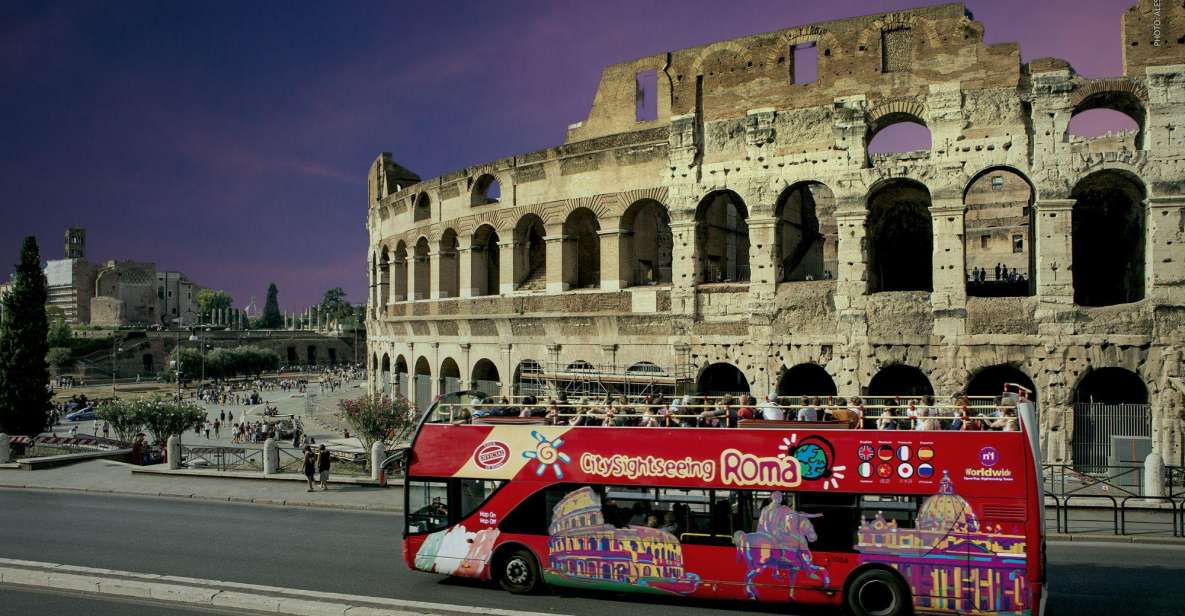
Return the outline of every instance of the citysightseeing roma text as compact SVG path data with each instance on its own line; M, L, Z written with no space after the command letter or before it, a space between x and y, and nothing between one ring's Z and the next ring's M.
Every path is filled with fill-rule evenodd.
M635 480L640 478L655 477L675 479L695 479L705 482L715 481L718 469L721 481L727 485L748 486L797 487L802 482L798 460L792 457L760 457L730 448L720 453L719 462L712 460L699 460L688 457L680 459L670 459L654 456L632 456L621 454L606 456L593 453L585 453L580 456L580 467L584 473L595 476Z

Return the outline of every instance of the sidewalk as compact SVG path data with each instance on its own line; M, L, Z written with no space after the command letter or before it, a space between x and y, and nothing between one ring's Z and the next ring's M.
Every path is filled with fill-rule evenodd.
M95 460L58 468L35 471L0 469L0 488L46 489L127 495L156 496L275 505L391 512L401 511L403 502L401 487L382 488L358 485L330 484L330 491L307 492L303 482L279 480L237 479L195 476L183 477L146 473L132 473L133 469L145 468L113 461Z

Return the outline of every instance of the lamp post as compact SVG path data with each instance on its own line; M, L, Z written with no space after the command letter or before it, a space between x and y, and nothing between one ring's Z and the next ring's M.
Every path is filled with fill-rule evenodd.
M116 371L117 373L116 364L116 354L123 351L122 347L119 346L113 335L112 358L112 374L111 378L112 396L115 397Z

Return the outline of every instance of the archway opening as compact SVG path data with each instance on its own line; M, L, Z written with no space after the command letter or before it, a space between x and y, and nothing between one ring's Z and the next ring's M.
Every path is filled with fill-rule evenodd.
M991 297L1032 295L1036 286L1033 279L1034 261L1032 222L1031 216L1034 193L1031 185L1024 176L1009 168L997 168L983 171L969 183L964 193L965 218L964 235L966 290L969 296Z
M750 281L749 238L747 220L748 216L747 207L735 192L724 190L710 193L699 203L696 214L696 241L697 283L738 282Z
M455 360L450 357L446 357L441 363L440 372L440 389L441 395L443 395L461 390L461 376L458 364Z
M382 250L380 259L377 265L378 271L378 275L375 279L378 288L375 300L375 304L382 314L389 301L391 270L391 254L385 245Z
M496 396L501 395L501 385L498 370L494 362L488 359L482 358L475 363L471 373L472 389L481 391L491 396Z
M822 366L812 363L805 363L796 365L784 371L779 379L776 392L780 396L795 396L799 397L808 396L827 396L832 397L837 395L837 387L832 377Z
M789 187L781 194L776 207L777 227L775 235L775 252L778 259L778 282L829 279L833 278L837 263L837 229L834 216L835 200L832 191L820 182L800 182Z
M143 374L148 375L153 375L156 373L155 366L155 358L153 354L149 353L144 353L142 356L142 366Z
M1074 429L1072 441L1072 452L1075 469L1085 472L1107 472L1110 466L1128 466L1142 464L1152 447L1151 436L1152 432L1148 390L1142 379L1132 371L1117 367L1091 369L1081 380L1074 391Z
M413 221L427 220L431 218L431 204L430 199L427 193L422 192L418 196L415 202L413 213Z
M491 225L483 225L477 229L473 235L471 257L471 272L473 295L480 296L495 295L499 293L499 238L497 233Z
M697 381L697 390L700 394L714 396L728 394L737 395L750 393L750 384L741 370L730 363L718 362L709 365L701 372Z
M451 228L445 230L439 243L439 278L438 282L439 294L440 298L451 298L459 296L459 243L457 233Z
M313 345L309 345L306 349L306 354L307 364L311 366L316 366L318 363L318 352L317 347Z
M391 299L394 302L401 302L407 300L408 271L408 253L406 245L403 241L399 241L396 246L394 253Z
M1072 273L1075 303L1082 306L1102 306L1135 302L1144 298L1144 203L1145 193L1143 185L1127 173L1111 170L1104 170L1089 175L1076 184L1070 196L1076 201L1072 211Z
M391 392L391 363L389 355L384 352L381 362L381 370L379 371L381 387L381 393L388 396Z
M993 397L1001 395L1005 390L1006 384L1015 384L1020 385L1033 392L1030 396L1030 400L1037 401L1037 389L1030 377L1014 366L1007 364L1000 364L983 368L974 374L968 383L964 393L973 399L977 397Z
M426 357L422 356L416 362L413 388L414 392L414 397L413 402L419 411L425 411L431 403L432 399L432 385L431 368L429 362Z
M643 199L631 205L622 217L622 233L620 241L620 258L624 268L623 277L628 286L663 285L672 283L673 236L668 212L662 204L655 200Z
M929 128L918 118L909 114L889 114L879 119L871 128L868 140L867 151L871 164L875 166L878 160L908 153L928 153L932 146L932 140Z
M296 346L288 346L286 350L287 363L291 366L295 366L299 362Z
M930 195L925 186L913 180L896 179L884 182L869 195L867 225L869 242L868 261L868 284L870 293L893 291L932 291L932 266L933 232L930 210Z
M596 288L600 286L600 238L598 234L600 227L595 214L587 208L579 208L570 213L563 226L563 279L568 288L578 289L585 288Z
M501 196L501 191L500 184L494 175L488 174L484 174L477 179L474 183L471 198L471 206L478 206L499 203Z
M871 399L870 404L885 403L884 399L892 399L898 396L928 396L934 393L932 386L925 374L918 368L901 364L894 364L885 367L876 373L870 381L866 389L866 395Z
M429 298L431 294L430 289L430 283L429 244L426 237L420 237L415 246L415 252L413 268L414 274L414 300L424 300Z
M531 359L526 359L519 362L515 369L514 380L514 393L518 396L534 396L538 399L544 398L547 394L546 384L542 366L538 361Z
M527 214L518 221L514 231L515 258L514 269L516 288L524 290L544 290L546 286L546 248L545 241L546 231L542 219L534 214Z
M404 398L409 398L410 382L408 370L408 365L403 355L397 355L395 365L395 394Z
M1144 103L1130 91L1100 91L1087 96L1075 105L1067 129L1069 140L1090 140L1094 149L1098 150L1143 149L1143 143L1146 112Z

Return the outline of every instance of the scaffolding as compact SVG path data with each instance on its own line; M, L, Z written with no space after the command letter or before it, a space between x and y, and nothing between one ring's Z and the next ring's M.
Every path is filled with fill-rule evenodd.
M623 368L610 363L594 364L586 361L562 362L555 358L545 366L530 360L520 363L515 376L515 395L520 396L530 395L540 399L564 397L568 399L611 396L622 396L634 402L655 395L667 398L685 393L693 386L692 366L677 355L675 361L665 366L649 362L638 362Z

